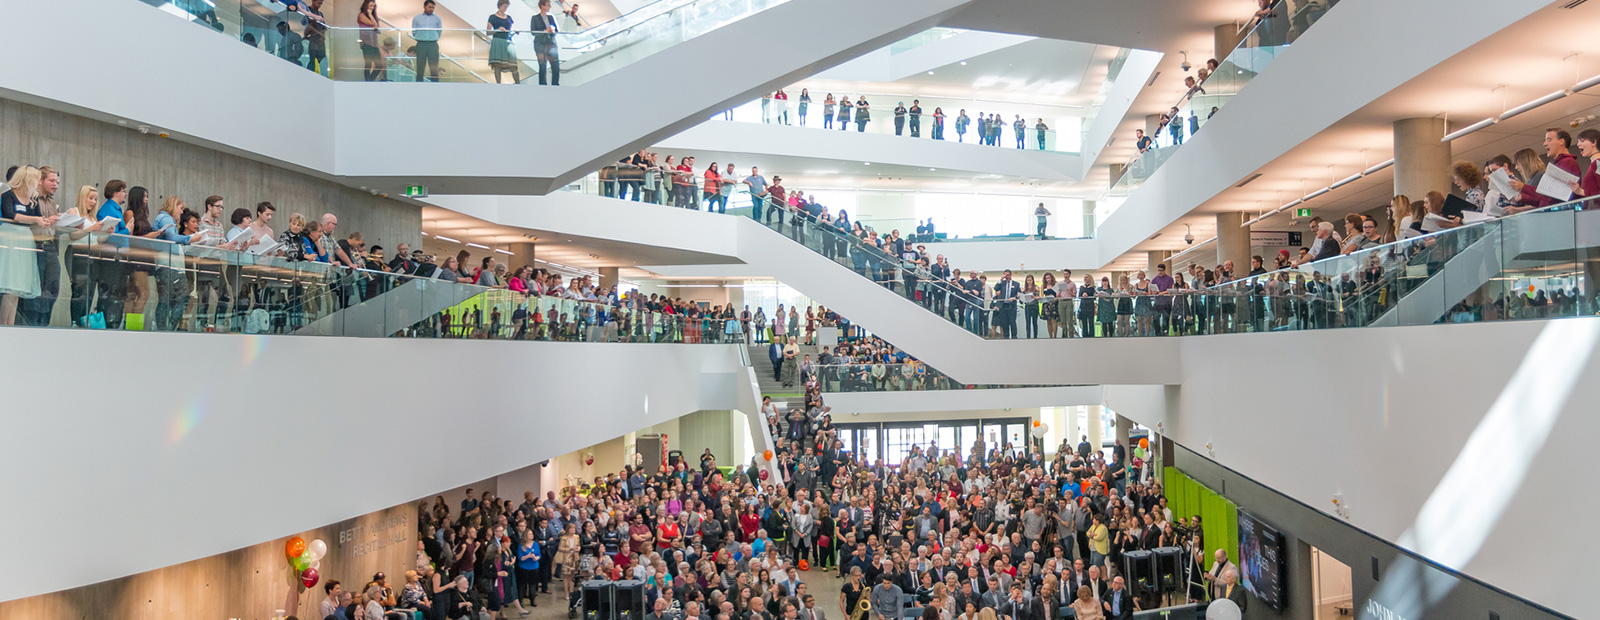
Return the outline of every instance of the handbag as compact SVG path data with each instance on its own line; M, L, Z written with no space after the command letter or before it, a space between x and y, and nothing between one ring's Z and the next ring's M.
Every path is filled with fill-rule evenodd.
M84 327L92 329L105 329L107 328L104 312L97 312L92 314L82 317L81 322Z

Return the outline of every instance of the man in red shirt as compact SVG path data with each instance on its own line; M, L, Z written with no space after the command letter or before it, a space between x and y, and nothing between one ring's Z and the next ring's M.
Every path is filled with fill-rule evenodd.
M1581 176L1576 159L1570 152L1572 141L1569 132L1553 127L1546 130L1543 143L1550 166L1558 167L1576 176ZM1557 204L1559 199L1539 194L1535 184L1529 183L1525 184L1513 181L1513 186L1520 191L1520 204L1541 207ZM1515 213L1509 209L1507 213Z
M643 553L647 551L653 538L650 528L645 525L642 516L635 515L629 529L630 538L632 549L632 553L637 554Z

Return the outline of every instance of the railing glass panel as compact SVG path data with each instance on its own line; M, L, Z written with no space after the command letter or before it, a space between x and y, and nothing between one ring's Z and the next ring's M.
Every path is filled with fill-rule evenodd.
M1310 0L1306 2L1276 2L1266 18L1257 20L1238 45L1219 63L1219 67L1206 78L1192 87L1170 107L1177 110L1172 122L1154 132L1151 147L1138 155L1126 165L1120 178L1114 181L1108 194L1113 197L1125 197L1132 193L1179 148L1201 128L1247 84L1336 4L1339 0Z
M0 290L19 298L16 324L29 326L214 333L654 343L740 343L744 338L739 321L653 312L624 302L604 303L528 293L437 278L398 274L145 238L75 230L40 229L38 236L16 223L0 221Z

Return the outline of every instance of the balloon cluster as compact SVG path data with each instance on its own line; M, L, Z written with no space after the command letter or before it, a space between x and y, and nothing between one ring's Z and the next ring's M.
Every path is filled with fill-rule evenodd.
M1043 438L1048 433L1049 429L1048 424L1038 420L1033 420L1030 432L1031 436L1037 438Z
M307 588L315 586L320 578L319 569L321 560L327 552L327 547L324 541L320 539L315 539L308 544L304 539L298 536L289 538L285 548L287 558L303 586Z

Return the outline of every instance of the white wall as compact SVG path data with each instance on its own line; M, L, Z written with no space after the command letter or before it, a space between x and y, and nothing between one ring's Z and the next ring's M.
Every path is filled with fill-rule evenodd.
M1029 37L992 32L970 31L959 31L951 35L893 55L888 45L815 75L815 79L867 82L894 82L904 78L1033 40Z
M1582 616L1595 603L1593 592L1571 588L1568 575L1586 574L1600 549L1600 538L1574 534L1573 516L1600 511L1600 495L1584 462L1600 429L1594 403L1600 401L1600 317L1546 321L1424 326L1182 338L1182 387L1158 391L1107 386L1106 402L1119 413L1149 427L1160 421L1171 438L1202 453L1210 443L1215 460L1311 506L1332 513L1334 493L1343 493L1354 525L1495 586L1569 614Z
M59 590L199 558L415 500L450 488L471 484L692 411L733 408L739 398L731 376L748 376L734 346L648 345L165 334L14 328L0 330L0 351L29 362L8 370L8 385L37 387L11 390L0 423L0 471L0 494L13 509L0 511L0 530L18 533L7 548L8 557L29 558L0 580L0 601ZM517 394L543 394L535 401Z
M1117 78L1112 85L1099 112L1092 121L1083 142L1081 160L1083 167L1080 178L1088 175L1092 167L1098 163L1099 154L1114 137L1115 131L1140 93L1163 55L1158 52L1137 49L1130 51Z

